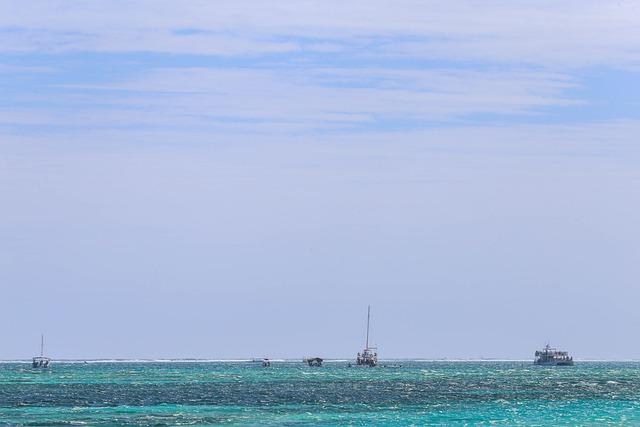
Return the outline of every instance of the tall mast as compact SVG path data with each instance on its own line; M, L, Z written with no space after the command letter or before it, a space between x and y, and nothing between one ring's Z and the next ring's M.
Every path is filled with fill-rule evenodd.
M41 334L41 358L43 355L43 343L44 341L43 334Z
M366 347L364 348L368 349L369 348L368 344L369 336L370 315L370 305L368 305L367 325L366 342Z

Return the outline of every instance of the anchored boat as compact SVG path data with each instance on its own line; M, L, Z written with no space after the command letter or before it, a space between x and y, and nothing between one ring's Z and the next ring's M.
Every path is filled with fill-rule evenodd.
M43 347L44 342L43 333L41 336L41 351L40 356L37 356L33 357L32 362L32 367L35 368L48 368L51 364L51 359L47 357L44 356Z
M357 354L356 363L358 365L362 365L372 367L376 366L378 364L377 351L377 347L369 347L369 341L370 319L370 304L368 307L367 322L366 343L365 347L362 352Z
M323 359L319 357L313 357L309 358L305 358L303 359L303 363L307 363L309 367L321 367L322 365Z
M534 364L544 366L573 366L573 358L565 351L560 351L554 348L551 348L547 342L543 350L535 352Z
M304 357L306 358L302 359L302 362L305 363L310 366L322 366L323 359L321 358L323 357Z

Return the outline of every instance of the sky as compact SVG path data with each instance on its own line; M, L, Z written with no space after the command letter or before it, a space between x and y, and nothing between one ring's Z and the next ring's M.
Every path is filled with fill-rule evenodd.
M382 358L528 358L548 341L580 358L639 359L640 289L640 3L626 0L446 1L145 1L0 0L0 353L0 359L28 358L38 352L40 334L45 333L46 353L55 358L149 358L352 357L363 348L367 305L372 304L371 339Z

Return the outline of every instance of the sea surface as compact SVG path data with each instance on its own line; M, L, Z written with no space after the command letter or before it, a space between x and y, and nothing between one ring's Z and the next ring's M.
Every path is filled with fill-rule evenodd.
M167 425L267 425L290 426L315 425L441 425L452 426L475 425L516 425L539 426L574 425L640 425L640 362L578 362L572 367L535 367L529 362L457 362L404 360L383 362L378 368L349 367L347 361L328 361L320 368L309 367L298 361L272 362L272 367L264 368L256 362L57 362L49 369L32 370L27 363L0 363L0 425Z

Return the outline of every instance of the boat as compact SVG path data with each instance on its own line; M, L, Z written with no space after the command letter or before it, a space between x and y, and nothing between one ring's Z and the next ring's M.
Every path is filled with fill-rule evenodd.
M51 364L51 360L49 357L45 357L44 354L43 348L44 342L43 333L41 336L41 349L40 356L36 356L32 358L32 367L35 368L48 368Z
M264 358L262 361L262 367L270 367L271 365L271 363L269 359L268 358Z
M357 354L356 365L363 366L375 367L378 363L377 352L377 347L370 347L369 344L370 317L370 305L368 306L367 317L366 342L365 347L362 352Z
M542 366L573 366L573 357L569 356L568 352L564 351L560 351L552 347L547 343L543 349L535 352L534 364Z
M323 359L319 357L313 357L309 358L305 358L303 359L303 363L307 363L309 367L321 367L322 365Z

